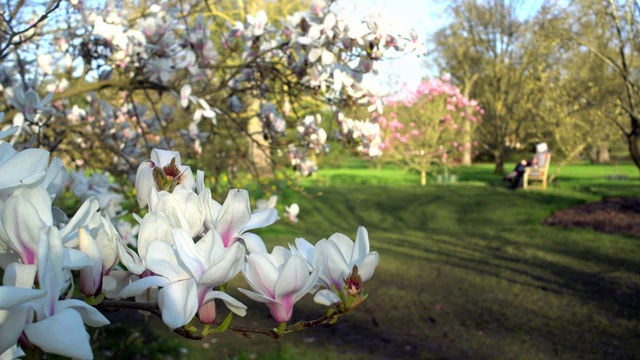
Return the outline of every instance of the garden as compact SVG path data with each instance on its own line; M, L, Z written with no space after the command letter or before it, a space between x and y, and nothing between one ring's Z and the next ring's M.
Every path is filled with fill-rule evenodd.
M636 35L640 33L640 6L626 2L547 4L524 11L518 2L452 1L443 11L449 22L426 36L390 20L378 9L358 18L344 1L165 1L154 4L123 1L94 2L52 0L41 4L7 0L0 7L0 358L175 359L634 359L640 352L640 122ZM418 55L430 70L416 82L379 87L381 63Z

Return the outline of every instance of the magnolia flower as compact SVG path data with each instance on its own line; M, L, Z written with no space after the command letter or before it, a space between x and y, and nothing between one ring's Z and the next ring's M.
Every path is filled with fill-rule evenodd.
M355 243L344 234L336 233L326 239L321 240L316 244L313 256L312 265L315 269L321 269L319 280L326 289L318 291L314 299L318 304L329 305L339 302L340 298L332 289L342 292L346 290L349 295L356 295L360 291L361 283L371 278L379 260L379 255L376 251L370 253L368 233L364 227L358 227ZM353 279L348 275L357 274L358 279Z
M256 201L256 211L268 209L273 208L275 208L278 200L278 196L276 195L272 195L268 200L260 199Z
M53 93L49 93L42 101L38 93L31 89L26 92L25 93L20 85L13 90L14 97L11 100L12 105L16 107L23 114L25 118L32 122L34 121L36 114L40 111L48 111L50 108L46 106L51 100L53 96Z
M27 303L31 301L46 296L46 291L34 289L13 286L5 283L5 286L0 286L0 335L0 359L8 351L15 346L26 324L31 308Z
M43 149L26 149L17 153L9 143L4 142L0 144L0 175L0 192L11 191L20 186L34 184L44 179L47 174L47 167L50 153Z
M263 227L273 224L277 219L277 211L274 209L269 209L261 210L251 213L249 196L247 190L241 189L232 189L229 192L215 220L215 227L220 234L225 247L228 247L241 238L244 242L249 252L260 251L266 251L266 247L260 236L246 231Z
M188 233L182 229L173 229L172 234L174 247L168 242L157 240L149 244L144 258L147 268L157 275L145 277L127 286L119 295L123 297L138 295L153 286L161 286L158 301L162 314L163 322L172 329L185 325L200 311L201 322L215 323L215 305L209 304L217 298L222 299L231 311L241 316L246 315L246 307L226 293L212 290L212 288L226 283L240 271L245 255L245 248L237 243L225 249L219 234L214 230L210 231L195 244Z
M298 218L297 217L300 211L300 206L296 203L294 203L290 205L292 206L286 206L285 204L285 210L287 213L287 217L291 223L296 223L298 222Z
M276 246L271 254L264 252L256 252L249 255L246 263L242 270L244 276L253 291L240 288L239 291L255 301L266 303L274 319L279 323L285 323L292 319L293 305L302 298L315 284L319 275L318 268L310 274L306 263L302 258L292 255L287 249Z
M170 151L159 149L153 149L151 153L151 159L143 161L138 168L136 178L136 189L138 202L141 208L146 208L152 187L158 190L167 190L171 191L176 185L181 184L187 189L193 190L195 186L195 181L190 167L181 165L180 154L176 151Z
M109 321L97 310L83 301L75 299L59 300L61 290L65 288L64 283L65 274L63 268L63 248L61 239L57 229L52 226L40 232L41 238L38 250L38 276L40 288L46 291L47 295L38 301L34 301L33 306L35 313L35 322L28 321L24 329L24 333L29 342L37 346L46 352L69 357L86 359L93 358L89 335L85 329L83 323L95 327L107 325Z
M265 11L261 10L257 12L255 17L251 15L247 15L247 22L249 26L247 28L247 33L251 36L257 37L264 34L265 28L267 21L267 16Z

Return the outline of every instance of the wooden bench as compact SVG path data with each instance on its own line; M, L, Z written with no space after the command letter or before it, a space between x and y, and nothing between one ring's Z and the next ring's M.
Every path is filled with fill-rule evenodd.
M547 189L547 184L549 172L549 168L551 160L551 156L550 152L545 154L546 159L545 164L541 168L535 167L526 167L525 172L523 178L523 189L527 189L529 186L529 181L542 181L542 189Z

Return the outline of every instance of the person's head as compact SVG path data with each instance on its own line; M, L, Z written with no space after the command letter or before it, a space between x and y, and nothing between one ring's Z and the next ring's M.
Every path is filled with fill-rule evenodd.
M548 147L546 143L543 142L536 145L536 152L539 153L547 152L548 151Z

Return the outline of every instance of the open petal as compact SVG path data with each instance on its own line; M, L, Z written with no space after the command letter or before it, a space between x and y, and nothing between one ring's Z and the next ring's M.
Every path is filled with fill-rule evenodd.
M247 232L239 236L243 239L248 253L259 252L267 252L266 246L261 238L257 235L253 233Z
M281 299L291 299L306 286L309 275L308 268L304 260L295 256L291 256L280 273L280 275L275 284L275 299L279 301Z
M40 228L47 226L38 215L38 210L26 197L13 195L4 204L4 212L2 218L3 227L2 231L6 237L7 245L17 253L25 264L34 264L40 236Z
M211 287L218 286L227 282L239 273L244 263L245 251L244 247L237 243L227 249L222 257L218 258L216 262L209 267L200 279L199 284Z
M364 227L360 226L358 229L350 260L352 262L356 261L360 261L370 252L368 232Z
M218 291L212 291L208 291L202 303L205 304L216 299L221 299L230 310L236 314L240 316L245 316L247 311L247 307L243 304L228 294L224 292Z
M217 219L216 228L219 232L225 246L229 246L231 243L233 238L238 235L251 218L251 214L249 196L247 191L243 189L232 189L229 192L223 204Z
M81 316L84 323L92 327L99 327L104 326L110 324L109 320L105 317L96 309L90 305L83 301L76 299L67 299L69 300L58 301L56 304L56 313L57 313L65 309L72 309L78 312Z
M173 229L169 222L169 218L163 212L148 212L141 221L138 237L138 253L142 259L145 259L148 245L156 241L162 241L173 244L172 230Z
M257 302L268 303L273 303L277 302L275 300L271 298L258 293L241 288L238 288L238 290L251 299Z
M366 281L370 279L373 275L375 269L379 261L379 254L375 251L366 255L363 261L358 265L359 273L362 279L362 281Z
M156 165L163 167L169 165L175 157L175 164L180 167L181 163L180 154L178 151L172 151L160 149L156 149L158 148L152 150L150 158Z
M277 220L278 216L277 210L272 208L268 208L270 209L259 210L252 213L249 221L244 227L241 232L247 231L252 229L265 227L272 224Z
M0 179L0 190L8 190L16 187L35 183L44 179L50 156L49 152L43 149L26 149L20 152L0 165L0 171L3 175ZM12 147L7 143L5 143L8 148Z
M63 238L63 242L66 246L73 247L77 246L78 237L77 232L79 228L85 226L90 229L94 228L100 224L99 202L95 197L90 197L83 203L76 213L70 220L68 224L61 230L61 237Z
M333 291L326 289L322 289L315 294L314 298L314 302L315 302L321 305L330 306L341 301L339 297Z
M198 302L196 282L194 279L188 279L171 283L165 286L159 293L158 300L162 315L163 322L172 330L187 324L195 315L198 309Z
M154 286L159 287L167 285L170 281L161 276L148 276L135 281L126 286L118 295L123 298L127 298L140 295L146 291L149 288Z
M320 277L329 289L333 284L339 289L341 289L343 285L343 279L347 274L351 272L345 259L344 255L335 242L327 240L321 240L316 245L313 262L314 268L321 268L322 270Z
M80 314L72 309L64 309L51 317L35 323L28 324L24 331L29 341L46 352L73 358L84 359L93 358L93 354L90 344L90 338L84 327Z
M7 287L25 288L25 290L29 290L33 287L37 271L37 265L33 264L23 264L16 262L12 262L5 269L2 283ZM0 308L3 308L3 300L7 300L2 295L2 290L0 290ZM0 289L4 289L1 286Z
M165 277L171 281L175 281L192 278L192 277L183 266L183 264L178 257L172 246L168 243L163 241L154 241L148 247L145 259L145 261L147 268L157 274Z
M205 271L205 266L201 258L189 233L184 229L174 229L172 232L176 250L182 262L186 267L194 278L199 279Z
M0 309L8 309L28 301L44 297L47 293L43 290L10 286L0 286Z
M29 313L29 306L18 306L12 308L9 310L4 310L0 309L0 355L16 344L27 322L27 318Z
M249 255L243 271L245 278L253 290L265 295L272 299L275 299L275 295L274 291L276 282L279 276L279 272L270 259L271 255L267 253L256 252Z

